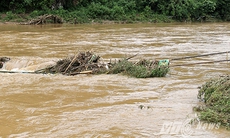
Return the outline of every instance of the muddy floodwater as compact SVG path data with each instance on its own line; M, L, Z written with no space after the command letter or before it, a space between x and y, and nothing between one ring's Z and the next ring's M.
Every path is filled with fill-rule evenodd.
M33 138L47 137L51 138L78 137L93 137L102 138L106 137L155 138L176 138L185 137L204 138L208 137L213 138L223 138L230 137L230 132L219 126L219 124L211 124L199 122L194 111L192 110L193 106L200 104L197 98L198 88L209 79L219 75L230 73L230 63L224 62L219 63L201 64L186 66L170 67L170 71L166 77L158 78L139 79L121 75L122 74L112 75L105 74L99 75L88 75L64 76L60 74L39 74L17 73L0 73L0 137L19 138ZM4 24L0 25L0 57L4 56L12 58L10 62L5 63L1 70L10 71L33 71L40 69L61 59L77 53L80 51L92 51L101 56L101 60L105 62L138 54L133 60L144 59L168 59L212 53L230 51L230 23L204 23L184 24L124 24L92 25L58 25L30 26L10 25ZM214 61L230 59L230 53L173 61L170 64L171 66L191 63ZM198 123L194 124L188 123L192 119L197 120Z

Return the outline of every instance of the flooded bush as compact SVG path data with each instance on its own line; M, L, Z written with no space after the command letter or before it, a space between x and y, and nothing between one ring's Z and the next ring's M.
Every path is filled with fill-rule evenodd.
M145 59L135 63L129 61L125 59L123 59L117 63L113 64L111 68L110 69L109 73L114 74L122 73L133 77L140 78L158 77L163 77L167 74L169 70L168 66L160 66L159 67L158 62L154 61L146 60Z
M230 76L228 75L224 75L226 76L221 76L217 78L210 80L203 85L199 91L198 95L198 99L201 99L204 103L205 105L203 109L196 108L196 110L200 110L200 119L208 122L221 123L221 125L222 125L229 129L230 127Z

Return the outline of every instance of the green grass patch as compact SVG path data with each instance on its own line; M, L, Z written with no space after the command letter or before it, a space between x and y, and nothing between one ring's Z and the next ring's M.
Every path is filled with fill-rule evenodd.
M167 74L169 70L168 66L160 66L159 67L158 62L156 62L148 60L142 60L138 62L134 63L129 61L125 59L122 60L117 63L114 63L110 68L109 73L112 74L116 74L120 73L134 77L138 78L142 78L159 77L163 77Z

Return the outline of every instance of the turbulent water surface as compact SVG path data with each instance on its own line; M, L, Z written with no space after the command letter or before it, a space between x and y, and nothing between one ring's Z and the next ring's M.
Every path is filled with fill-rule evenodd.
M229 74L230 63L225 62L209 64L173 67L173 65L223 60L230 58L227 53L225 54L174 61L172 60L169 74L165 77L159 78L138 79L121 75L110 75L106 74L98 75L87 75L65 76L58 74L0 73L1 82L0 87L0 136L12 138L17 137L25 138L30 137L142 137L162 137L198 137L203 138L208 137L225 138L230 136L230 132L222 128L217 124L210 124L199 122L192 108L200 103L197 97L198 87L211 78L223 74ZM0 25L0 57L4 56L12 58L10 62L5 63L1 70L10 71L32 71L43 68L63 58L81 51L92 51L101 56L101 60L105 62L138 54L133 60L144 59L170 59L187 56L192 56L202 54L230 51L230 23L213 23L199 24L131 24L121 25L117 24L107 25L50 25L40 26ZM197 120L195 124L188 123L192 119Z

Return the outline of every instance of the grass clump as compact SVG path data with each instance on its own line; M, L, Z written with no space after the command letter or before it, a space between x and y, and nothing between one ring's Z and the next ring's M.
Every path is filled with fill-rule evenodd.
M215 79L213 79L207 82L203 85L199 91L198 95L198 99L199 99L203 100L205 104L205 108L203 108L200 112L200 119L204 121L216 123L219 123L229 129L230 127L230 76L228 75L224 75L226 76L221 76Z
M140 78L160 77L164 77L168 72L169 70L168 66L160 66L159 67L158 62L147 60L140 60L139 62L133 63L125 59L123 59L117 63L113 64L109 71L110 74L115 74L122 73L133 77Z

